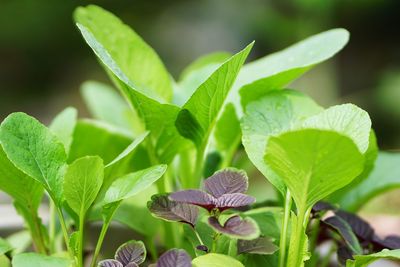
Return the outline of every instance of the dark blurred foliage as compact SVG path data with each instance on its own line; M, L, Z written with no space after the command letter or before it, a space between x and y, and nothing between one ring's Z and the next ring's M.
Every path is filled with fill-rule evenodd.
M106 0L100 1L56 0L0 0L0 120L9 113L18 110L27 112L38 117L46 122L66 105L77 106L85 116L79 94L79 86L85 79L107 80L91 52L78 33L72 21L72 12L78 5L97 4L113 12L134 28L140 35L157 50L174 77L178 77L180 70L199 55L217 50L237 51L252 40L256 40L256 45L251 55L254 59L285 47L310 35L335 27L344 27L352 33L350 43L337 57L308 74L295 85L308 92L323 104L330 104L342 102L354 102L370 112L382 148L400 148L400 1L396 0L272 0L268 1L256 0L188 0L162 1Z

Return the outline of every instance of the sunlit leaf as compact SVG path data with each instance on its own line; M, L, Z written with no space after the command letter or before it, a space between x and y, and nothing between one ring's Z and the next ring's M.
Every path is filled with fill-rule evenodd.
M209 253L207 254L193 259L192 263L193 267L227 267L225 266L234 267L244 267L244 265L235 259L226 255L213 253Z
M366 267L368 266L375 261L381 259L385 259L394 260L398 261L400 258L400 250L389 250L385 249L379 252L367 255L355 255L354 257L354 261L350 260L347 261L346 266L347 267Z
M77 111L75 108L69 107L65 109L54 118L49 127L51 131L56 134L59 139L64 145L65 150L67 155L68 155L72 141L72 138L77 119Z
M28 267L26 266L33 267L70 267L72 263L71 260L63 258L56 257L33 253L23 253L14 256L12 262L12 266L15 267Z

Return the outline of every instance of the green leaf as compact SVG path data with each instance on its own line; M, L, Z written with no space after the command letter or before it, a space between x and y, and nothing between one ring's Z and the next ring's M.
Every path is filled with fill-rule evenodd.
M244 218L249 217L253 219L259 226L261 234L264 236L272 237L275 241L274 244L279 244L282 220L283 220L283 209L280 207L265 207L261 208L258 208L247 211L241 214Z
M15 267L28 267L26 266L33 267L70 267L72 266L72 262L68 259L56 257L48 256L40 254L32 253L24 253L14 256L14 257L12 261L12 266Z
M363 155L367 151L369 144L369 139L371 128L371 121L367 112L352 104L344 104L342 105L338 105L331 107L316 115L307 118L302 124L302 128L315 128L323 130L331 130L336 131L352 139Z
M233 55L227 52L215 52L200 57L193 62L182 71L179 81L174 92L174 96L173 103L182 106L190 97L197 88L222 64Z
M294 125L298 123L307 117L321 112L323 109L310 98L302 93L291 90L284 90L280 91L273 91L266 95L262 98L247 105L246 110L241 122L241 127L243 135L242 140L243 145L250 160L263 175L284 195L286 188L284 183L275 171L267 164L264 161L265 148L269 140L270 136L278 134L288 130Z
M12 247L5 239L1 238L0 239L0 255L3 255L9 252L13 249Z
M49 127L51 131L55 134L56 134L59 139L64 145L65 150L67 154L68 155L72 141L72 137L76 123L77 119L77 111L74 107L69 107L65 109L54 118Z
M300 212L304 212L318 201L324 198L333 192L343 187L351 182L363 169L364 158L352 140L336 132L311 129L293 131L284 133L276 137L271 137L268 143L265 158L266 163L273 169L286 184L292 195L297 207Z
M160 178L162 177L166 170L166 165L157 165L146 169L132 173L119 178L113 182L107 191L105 196L103 200L102 199L102 204L105 205L120 201L136 195L150 186Z
M240 72L229 99L236 103L236 107L240 115L240 109L239 100L237 96L239 88L243 107L248 103L261 97L267 92L273 89L286 87L289 83L296 79L316 65L332 57L345 46L349 38L349 33L344 29L333 29L310 37L283 50L246 64Z
M217 149L222 152L229 153L235 153L232 151L236 151L238 143L239 143L241 138L241 134L240 123L238 118L233 104L229 102L225 107L216 125L214 134L216 142Z
M66 153L63 145L51 131L35 119L24 113L13 113L6 118L2 123L0 127L0 140L4 150L11 162L24 172L41 183L45 188L56 203L61 203L62 197L62 192L63 176L66 165Z
M130 82L131 85L145 95L157 100L169 102L172 98L172 88L170 76L161 60L154 50L138 35L128 26L124 24L121 20L109 12L97 6L91 5L85 7L80 7L75 10L74 15L75 21L88 29L114 60L122 72Z
M396 188L400 188L400 153L379 152L374 168L368 177L353 188L340 199L337 201L343 209L354 211L359 209L370 200L374 197L385 192Z
M93 50L102 63L110 77L123 94L132 107L136 110L139 116L146 125L146 129L150 131L157 155L160 162L169 163L179 151L183 149L185 140L178 132L175 126L175 121L180 108L174 105L166 104L162 101L152 96L151 92L144 91L136 87L121 69L115 59L111 57L110 53L96 38L96 33L91 33L89 29L78 23L78 27L86 41ZM150 76L146 72L145 77Z
M143 127L134 109L131 109L121 95L110 86L99 82L91 81L84 82L81 87L81 92L83 99L91 114L94 118L111 124L134 133L135 135L140 133L143 131Z
M226 255L213 253L209 253L207 254L193 259L192 263L193 267L227 267L225 266L234 267L244 267L244 265L235 259Z
M105 164L109 163L119 155L132 141L132 137L127 135L111 125L98 121L85 119L77 122L73 136L73 140L68 160L70 162L87 155L98 155L103 159Z
M87 211L95 200L103 182L104 172L103 160L97 156L88 156L75 160L68 168L64 178L64 195L68 204L75 213L81 217L85 217Z
M203 83L199 86L191 97L183 106L176 120L176 125L181 135L193 141L197 147L201 146L205 139L207 139L223 106L225 100L238 74L240 69L247 57L254 43L252 43L238 53L233 56L223 64ZM181 116L182 112L188 113L191 115ZM196 124L196 128L192 127Z
M400 260L400 249L396 250L391 250L385 249L379 252L367 255L354 255L354 260L348 260L346 263L346 267L366 267L370 264L377 260L382 259L386 259L393 260L397 261Z

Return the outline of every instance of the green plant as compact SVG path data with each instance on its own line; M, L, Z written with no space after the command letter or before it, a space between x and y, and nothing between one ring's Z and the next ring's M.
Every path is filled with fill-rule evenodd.
M336 250L342 263L348 266L363 266L379 258L399 259L400 238L393 236L383 239L375 236L371 227L355 215L319 201L327 200L349 211L356 211L364 202L380 192L399 186L395 179L399 174L398 154L378 152L374 133L367 112L349 103L324 109L305 94L285 88L288 84L319 63L333 56L347 43L350 34L344 29L334 29L309 38L282 51L245 64L253 42L235 55L228 53L214 53L200 58L186 68L177 82L173 80L155 51L132 30L112 14L96 6L77 8L74 15L78 28L122 97L112 87L96 82L86 82L82 87L82 95L94 119L77 119L77 110L68 107L58 115L48 127L24 113L13 113L2 122L0 128L0 189L13 197L15 207L26 222L36 253L20 253L10 240L0 240L0 251L5 261L12 259L13 266L84 266L85 254L92 253L90 266L136 266L153 262L157 267L180 266L323 266ZM125 224L143 236L143 241L130 241L119 248L114 259L100 260L99 256L108 228L113 220ZM240 162L251 162L276 189L278 196L273 206L255 202L255 198L246 194L250 181ZM94 251L86 251L86 232L92 221L102 221L102 226ZM44 196L49 200L49 223L44 226L37 212ZM316 249L322 237L331 241L331 252L321 256ZM321 216L328 210L336 214L328 218ZM247 154L240 153L242 143ZM146 261L146 246L150 256Z

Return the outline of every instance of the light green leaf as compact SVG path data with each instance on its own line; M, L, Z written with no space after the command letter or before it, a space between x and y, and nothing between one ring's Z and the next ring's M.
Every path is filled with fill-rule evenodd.
M354 187L338 201L341 208L352 211L355 211L359 209L370 200L374 197L382 193L396 188L400 188L400 153L379 152L377 160L375 163L375 167L367 178Z
M348 184L363 170L364 158L352 140L336 132L312 129L299 130L287 132L275 137L271 137L267 145L265 160L272 170L284 181L291 193L295 202L299 212L304 212L318 201Z
M399 261L400 259L400 249L395 250L391 250L385 249L379 252L367 255L354 255L354 260L348 260L346 263L346 267L366 267L370 264L377 260L381 259L385 259Z
M12 266L15 267L28 267L26 266L33 267L70 267L72 266L72 262L68 259L56 257L48 256L40 254L32 253L24 253L14 256L14 257L12 261Z
M15 255L23 252L27 250L32 244L32 238L28 230L23 230L18 232L17 232L10 235L6 238L7 242L13 247L12 255Z
M108 189L104 198L101 204L105 205L123 200L133 196L139 193L144 190L150 186L160 178L165 173L167 166L165 165L157 165L152 167L126 175L114 181Z
M270 136L278 134L288 130L293 126L309 116L316 114L324 110L310 98L302 93L292 90L272 91L262 98L247 105L246 111L241 122L241 127L243 136L242 141L248 156L251 161L256 167L282 194L285 194L285 184L275 171L267 164L264 161L265 148L268 142Z
M136 87L121 69L110 53L85 26L78 24L78 27L86 41L93 50L102 63L110 77L131 105L137 112L139 116L146 125L146 129L150 131L157 155L160 162L169 163L179 151L183 149L185 140L178 132L175 126L175 120L180 108L176 106L164 103L156 97L152 96L151 92L144 91ZM147 72L144 76L149 76Z
M64 145L65 150L67 155L68 155L72 141L72 137L76 123L77 119L77 111L76 109L72 107L68 107L61 112L54 118L49 127L51 131L56 134L59 139Z
M64 146L52 132L38 121L24 113L13 113L6 118L2 123L0 127L0 140L4 150L11 162L24 172L41 183L45 188L56 203L61 203L62 197L62 191L63 175L65 170L67 157L65 151Z
M161 60L154 50L138 35L128 26L124 24L121 20L109 12L97 6L91 5L85 7L80 7L75 10L74 15L75 21L88 29L114 60L120 69L128 79L131 85L145 95L157 100L169 102L172 98L172 88L170 76Z
M191 140L199 147L207 140L210 133L221 110L225 100L238 74L240 69L247 57L254 43L252 43L238 53L233 56L223 64L203 83L199 87L184 105L178 115L176 121L176 125L180 134ZM196 127L191 127L192 125L196 125Z
M207 254L193 259L192 263L193 267L227 267L225 266L234 267L244 267L244 265L235 259L226 255L213 253L209 253Z
M68 168L64 178L64 193L66 201L71 208L78 216L83 217L94 201L102 185L104 174L104 167L102 159L97 156L88 156L75 160Z
M241 134L240 123L238 118L233 104L228 103L225 107L221 115L216 124L214 136L215 136L216 146L219 151L227 153L234 153L236 150L239 143L241 139Z
M316 115L307 118L302 124L302 128L313 128L325 130L331 130L336 131L352 139L359 149L361 153L365 153L369 145L369 139L371 128L371 121L367 112L352 104L344 104L342 105L338 105L331 107Z
M239 88L241 93L243 108L248 103L261 97L268 91L274 88L283 88L310 69L316 65L332 57L345 46L349 39L349 33L344 29L333 29L310 37L283 50L246 64L240 72L234 86L229 99L236 104L237 110L241 115L238 94Z
M205 55L197 59L184 69L181 74L179 81L174 92L174 96L173 103L182 106L190 97L197 88L217 69L228 59L233 55L227 52L216 52L209 54Z
M13 249L12 247L5 239L1 238L0 239L0 255L3 255L9 252Z
M77 122L73 136L73 140L68 160L70 162L81 157L89 155L97 155L101 157L106 165L114 159L131 143L133 138L120 131L116 128L108 124L98 121L85 119Z
M131 109L121 95L110 86L99 82L91 81L84 82L81 87L81 92L83 99L91 114L94 118L111 124L134 133L134 135L141 133L144 127L141 123L135 110Z

